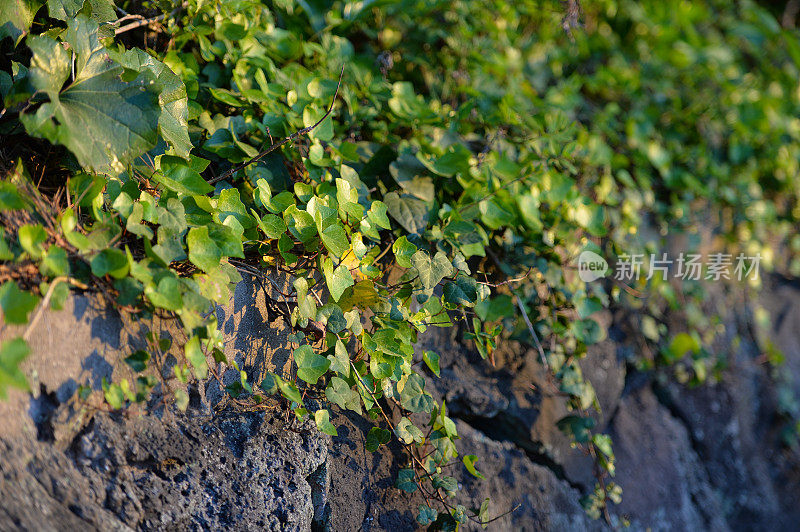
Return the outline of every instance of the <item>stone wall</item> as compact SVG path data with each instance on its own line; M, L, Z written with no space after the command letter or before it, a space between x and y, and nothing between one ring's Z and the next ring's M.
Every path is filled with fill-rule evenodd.
M413 530L420 499L391 488L403 455L393 444L373 454L363 448L370 422L350 412L333 411L338 437L323 436L311 424L297 424L277 403L259 411L245 411L224 399L217 383L189 386L190 405L185 415L160 407L156 396L146 414L137 408L121 413L103 411L99 392L103 376L117 380L131 374L121 359L144 345L146 332L182 337L173 322L130 322L90 297L74 296L63 311L46 311L31 340L33 355L24 363L35 393L13 392L0 408L0 530L126 529ZM692 389L627 368L623 362L629 346L623 333L612 323L610 339L593 347L582 366L598 392L603 414L597 420L614 438L623 503L613 509L614 518L629 520L634 529L671 530L788 529L800 521L798 454L779 445L775 385L747 333L747 312L736 314L728 329L742 341L722 343L731 364L719 383ZM491 530L590 530L608 528L604 523L588 519L578 503L579 495L593 484L590 461L566 442L553 423L566 412L531 352L510 345L498 352L495 369L459 341L459 330L435 330L421 337L419 348L434 349L441 355L442 376L429 382L436 399L446 399L450 414L458 423L460 453L480 456L478 467L488 478L481 482L460 469L453 472L463 486L458 503L476 507L488 496L492 516L515 509L490 525ZM218 313L227 353L253 377L287 363L286 326L266 308L258 283L242 281L229 305ZM775 340L787 355L790 376L800 383L800 329L792 325L800 312L800 289L785 280L771 279L763 296L782 319L775 323ZM94 388L94 408L83 406L73 398L80 384ZM167 352L159 362L166 376L175 352ZM3 339L20 331L6 328Z

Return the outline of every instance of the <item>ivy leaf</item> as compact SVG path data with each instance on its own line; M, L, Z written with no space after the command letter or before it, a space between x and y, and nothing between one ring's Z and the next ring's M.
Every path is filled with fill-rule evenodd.
M189 397L187 392L183 388L179 388L174 390L173 395L174 395L175 405L181 412L185 412L188 407L189 403Z
M188 233L186 240L189 249L188 256L189 260L197 267L206 272L211 272L219 267L222 255L221 251L209 236L208 227L193 227Z
M354 281L352 275L345 264L340 264L335 270L330 259L326 258L323 262L323 271L325 276L328 289L334 301L339 301L342 295L347 288L354 285Z
M417 485L413 469L401 469L398 473L398 477L395 484L396 487L408 493L414 493L417 489Z
M514 213L507 208L501 205L493 198L479 202L479 207L482 217L482 221L490 228L495 230L512 224L515 217Z
M349 250L350 244L345 231L341 223L337 222L327 227L323 230L320 233L323 243L333 257L340 257Z
M19 368L19 364L29 355L30 349L27 343L23 338L15 338L13 339L4 341L0 346L0 400L5 400L7 397L7 388L11 386L26 391L29 389L27 380L22 372Z
M208 226L209 237L220 249L222 254L227 257L233 257L244 258L242 238L233 229L227 226L215 223Z
M473 278L460 275L455 282L449 282L443 286L444 301L455 306L463 306L470 307L474 306L478 298L477 291L477 282Z
M303 404L301 395L297 387L294 383L284 381L283 379L276 375L272 374L274 380L276 381L278 388L283 396L287 399L299 405Z
M437 489L441 489L445 490L450 497L454 496L458 490L458 483L455 478L448 476L442 476L435 474L432 479L432 486Z
M469 168L470 170L469 160L472 155L468 148L461 144L454 144L448 148L444 154L433 160L429 160L418 153L417 156L424 165L431 171L442 176L449 177L459 173L465 176L469 175Z
M488 510L490 499L486 497L483 501L477 513L477 515L481 523L483 528L487 527L490 520L489 517Z
M417 246L407 240L406 236L402 236L394 242L392 249L397 262L401 267L408 268L412 267L411 257L417 252Z
M414 234L422 234L427 226L429 214L429 208L427 203L407 194L399 195L395 192L389 192L383 198L389 214L409 233Z
M206 182L202 177L199 172L190 165L182 158L168 155L162 155L159 160L160 168L160 172L154 173L153 178L163 184L168 188L177 192L188 195L204 195L214 191L213 187ZM197 158L193 158L202 161L204 160Z
M34 114L28 112L20 114L20 118L29 134L66 146L74 154L83 167L103 172L121 173L129 163L155 146L157 139L157 128L160 111L156 84L151 85L152 75L144 72L131 81L122 81L123 66L109 58L108 52L99 42L97 24L79 14L75 19L69 20L65 38L75 52L75 80L63 90L60 89L69 77L72 59L61 44L47 36L29 37L27 43L33 54L29 71L29 78L34 88L46 94L50 101L42 104Z
M158 307L173 311L180 310L183 304L180 288L180 283L176 277L170 275L162 278L156 286L150 285L145 285L145 294L152 304Z
M288 228L282 219L276 215L267 213L262 217L258 217L255 211L251 211L256 220L258 226L267 237L271 239L277 239L281 237Z
M338 405L340 408L352 410L360 414L362 412L360 395L357 391L352 389L344 380L335 376L331 378L329 386L326 389L326 396L328 400Z
M335 427L330 421L330 413L327 409L323 409L315 412L314 416L315 420L317 426L320 431L331 436L338 436L338 433Z
M69 263L67 253L65 249L57 246L55 244L50 246L40 265L40 270L43 275L50 277L54 277L66 275L69 271Z
M424 440L424 435L421 430L412 423L408 418L404 417L395 427L395 433L397 437L407 444L410 444L415 442L420 443Z
M451 263L442 251L438 251L432 259L426 251L419 250L411 256L411 262L418 273L423 288L430 289L438 285L443 278L452 274L454 269Z
M388 430L377 427L372 427L367 436L365 446L368 451L375 452L381 445L386 444L390 441L391 434Z
M423 354L423 359L428 368L438 377L440 376L439 355L431 350L426 350Z
M419 505L419 512L416 518L418 523L423 526L429 525L435 521L439 513L434 509L426 505Z
M188 132L188 101L186 88L180 77L174 73L163 63L159 61L143 50L136 48L128 49L124 54L115 54L114 58L125 67L139 73L147 72L159 87L158 102L160 109L160 114L158 120L158 128L162 138L171 145L179 157L188 159L192 146Z
M384 229L391 229L390 221L387 215L388 211L387 205L380 201L376 200L372 204L367 214L368 218L376 225Z
M117 279L121 279L127 275L129 270L129 263L126 254L121 250L114 248L108 248L103 250L92 258L90 265L93 275L101 278L107 275Z
M595 421L590 417L583 417L575 415L568 415L558 421L556 425L561 431L578 443L585 443L589 442L591 434L591 429L595 426Z
M309 345L304 345L294 350L294 358L298 367L297 376L310 384L316 384L319 378L327 371L331 364L329 360L322 356L315 353Z
M432 397L424 392L424 381L423 377L417 374L410 374L400 393L401 405L408 410L415 413L426 412L430 412L434 405Z
M43 251L43 244L46 242L47 236L42 225L40 223L35 225L24 225L18 229L18 239L21 247L34 258L41 258Z
M468 517L467 510L465 506L458 504L456 508L451 511L454 519L460 524L464 524L468 522ZM451 493L456 493L453 491L448 491L448 495Z
M79 11L83 10L87 1L91 5L92 19L98 22L108 22L116 19L114 12L113 6L109 0L47 0L48 10L50 17L60 20L67 21L75 17Z
M302 242L307 242L317 234L317 227L313 218L308 212L299 209L295 206L291 205L284 211L283 215L285 223L291 234Z
M480 479L485 479L485 476L483 474L476 470L475 465L479 458L475 455L465 455L462 460L464 465L470 474Z
M9 181L0 182L0 210L19 210L24 209L26 205L15 184Z
M117 383L109 384L105 376L102 379L102 387L106 401L113 409L117 410L121 409L125 402L125 396L121 387ZM187 397L187 405L188 403L188 395Z
M603 340L605 336L605 330L593 319L587 318L578 321L574 321L570 324L570 328L577 339L587 345L593 344Z
M207 378L208 372L208 366L206 357L202 350L200 338L195 335L190 338L186 343L184 347L186 357L193 366L196 377L202 380Z
M0 41L7 36L12 38L15 44L19 42L22 36L28 32L30 28L36 13L44 3L38 0L14 0L0 3L0 22L4 22L0 27Z
M328 357L331 362L330 369L337 372L345 377L349 377L350 373L350 359L345 346L341 340L337 339L335 345L334 356L330 356Z
M147 367L147 363L150 358L150 354L146 351L142 350L138 350L125 358L125 362L136 372L140 372L144 371Z

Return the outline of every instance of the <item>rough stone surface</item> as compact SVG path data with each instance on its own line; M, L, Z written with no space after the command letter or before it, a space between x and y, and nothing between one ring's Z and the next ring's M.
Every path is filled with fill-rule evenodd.
M33 354L25 363L35 394L14 391L0 409L0 530L204 530L414 530L421 497L391 488L406 458L398 444L383 446L375 454L365 450L366 433L378 422L334 409L332 418L340 434L330 439L309 425L299 425L276 403L259 412L239 412L215 383L189 387L190 407L184 416L160 407L158 392L147 415L133 408L125 416L81 407L73 398L79 385L89 386L98 397L103 376L117 380L132 376L121 359L144 345L146 332L181 337L170 322L128 322L91 298L72 297L62 312L45 312L32 341ZM632 347L612 318L610 339L592 347L580 366L596 389L603 412L596 421L613 436L617 458L616 482L623 487L623 503L612 510L614 520L629 520L634 530L789 530L800 521L800 455L780 445L780 432L786 421L776 414L780 400L774 373L767 370L753 344L746 313L736 313L717 349L731 362L719 383L693 388L627 368L623 362ZM459 453L477 455L484 482L473 478L459 462L449 471L463 486L456 503L474 507L490 496L490 516L513 510L490 524L490 530L607 530L605 523L589 520L577 501L594 483L589 461L553 427L567 412L552 383L545 378L536 353L512 344L496 352L494 367L461 342L459 329L426 332L417 347L441 354L441 379L429 379L429 389L438 401L445 400L459 430ZM239 284L229 305L217 312L227 354L255 381L267 370L283 368L288 360L286 328L264 301L263 286L251 280ZM783 383L797 392L800 388L800 285L792 280L769 279L763 294L764 304L773 312L772 339L787 358ZM165 378L180 355L178 342L158 359ZM20 332L11 326L2 332L3 338Z
M3 522L25 529L63 530L70 522L84 529L139 529L202 530L212 529L309 530L315 520L322 521L324 508L314 508L314 490L328 487L312 481L327 459L327 448L324 440L314 428L306 426L292 432L270 423L269 416L255 413L222 415L215 418L182 416L167 421L144 415L130 420L99 412L64 452L47 442L37 442L32 448L20 449L5 444L0 471L0 493Z

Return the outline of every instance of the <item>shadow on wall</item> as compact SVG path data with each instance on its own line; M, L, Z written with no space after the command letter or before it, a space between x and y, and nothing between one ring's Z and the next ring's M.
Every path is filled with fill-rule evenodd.
M33 393L29 395L17 390L9 390L9 401L0 402L0 430L5 438L32 437L53 431L41 428L58 415L60 422L69 421L78 413L69 405L81 386L86 387L102 402L103 381L119 383L124 379L133 384L138 376L124 359L140 349L150 354L149 368L142 374L154 377L157 383L148 406L157 415L161 414L164 394L170 394L180 384L175 377L174 369L177 364L186 364L182 348L187 338L178 320L154 317L137 320L118 312L99 296L74 295L68 299L62 311L46 310L30 338L31 353L23 365ZM282 298L270 284L265 285L252 277L246 277L236 286L233 296L227 305L216 310L220 330L223 334L225 355L229 361L235 361L246 372L251 383L259 383L267 371L282 371L289 361L288 336L291 332L278 313L267 307L264 288L272 288L271 298ZM215 406L224 396L224 391L214 379L196 386L206 400L204 410ZM8 326L0 332L0 341L20 335L25 331L22 326ZM222 376L225 386L239 379L238 373L229 367ZM148 341L150 333L162 342Z

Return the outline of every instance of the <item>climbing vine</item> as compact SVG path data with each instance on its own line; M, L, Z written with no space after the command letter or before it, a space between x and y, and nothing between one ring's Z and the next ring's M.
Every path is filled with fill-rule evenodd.
M190 400L184 386L168 386L168 381L216 380L241 406L279 399L301 420L312 419L325 434L336 435L329 405L365 414L376 423L365 437L371 451L395 439L404 447L407 466L398 473L397 489L424 494L418 522L447 529L469 520L489 524L488 503L470 510L453 501L460 485L444 468L458 458L456 425L425 387L440 371L438 353L414 349L419 335L432 327L458 327L489 365L498 341L515 339L535 349L552 391L563 396L571 411L557 426L596 463L597 487L582 500L591 516L609 519L608 502L619 502L611 438L594 429L599 403L578 362L606 333L594 317L607 306L643 308L641 344L659 354L630 361L641 367L674 366L698 382L706 378L715 323L707 319L677 337L658 322L667 310L681 308L690 316L702 316L700 289L642 278L636 287L610 282L585 283L576 275L574 259L586 249L607 257L657 249L660 241L638 236L644 211L656 227L680 226L691 234L699 207L719 209L725 243L751 250L766 235L787 239L795 217L798 142L796 78L800 47L754 4L603 1L586 3L586 29L578 24L579 3L537 2L334 2L323 10L316 2L190 1L179 4L100 0L70 2L25 0L0 7L2 178L0 185L0 305L5 323L26 328L0 347L0 398L9 386L28 389L20 364L29 352L27 340L45 307L61 308L71 291L95 291L132 316L178 319L183 355L168 375L152 369L157 354L170 350L169 340L155 338L125 359L137 379L103 383L104 399L112 410L148 401L160 382L162 399L185 411ZM262 375L250 375L225 355L215 309L226 304L244 274L260 285L269 308L292 326L290 365ZM677 16L687 21L677 37L654 31ZM719 138L732 113L747 123L728 139ZM476 455L460 458L468 473L482 479ZM745 60L767 55L755 73L744 71ZM236 382L223 384L220 372L229 367L240 373ZM663 54L679 36L685 44L680 55ZM693 97L711 105L681 115ZM703 67L690 76L686 65L693 59ZM765 99L753 110L753 92Z

